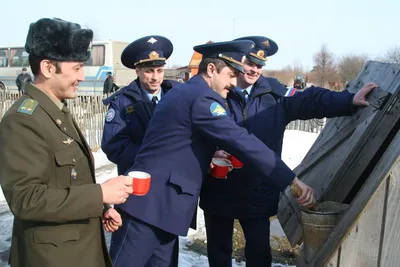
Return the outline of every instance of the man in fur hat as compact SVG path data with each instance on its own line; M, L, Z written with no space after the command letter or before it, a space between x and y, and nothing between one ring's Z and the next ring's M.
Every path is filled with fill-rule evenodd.
M10 262L12 267L69 267L73 266L98 267L112 267L107 250L103 230L102 220L107 230L115 231L121 223L121 217L115 210L104 204L122 204L132 191L132 182L129 177L121 176L109 180L102 184L96 184L93 160L90 148L67 107L64 100L76 98L78 84L84 80L83 64L90 57L92 30L81 29L80 25L58 19L49 19L45 18L31 24L26 41L25 48L29 55L29 62L34 78L33 84L27 85L25 93L7 112L0 124L0 181L5 197L14 217Z

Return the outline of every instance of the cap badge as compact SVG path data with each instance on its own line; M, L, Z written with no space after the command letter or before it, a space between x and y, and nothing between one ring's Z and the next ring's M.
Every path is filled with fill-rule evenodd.
M149 59L154 60L159 59L160 58L159 54L155 51L152 51L149 55Z
M146 42L148 42L152 44L156 43L158 40L152 37Z

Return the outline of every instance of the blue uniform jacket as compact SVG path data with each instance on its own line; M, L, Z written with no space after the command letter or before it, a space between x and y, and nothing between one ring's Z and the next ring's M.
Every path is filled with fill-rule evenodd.
M139 78L132 82L132 83L118 91L114 94L103 101L105 105L109 105L109 110L107 114L111 120L106 119L104 127L102 142L102 149L110 161L118 165L118 174L124 174L129 167L132 166L135 157L140 148L149 122L153 114L154 110L153 104L148 98L144 91L140 87ZM178 82L165 79L161 86L162 92L162 97L175 85L179 84Z
M333 92L324 88L311 87L302 92L299 91L291 97L284 97L287 89L274 78L266 78L261 76L258 81L254 84L247 103L243 103L238 93L231 91L227 99L232 117L238 125L246 129L279 155L281 156L285 127L289 122L300 119L304 120L314 118L333 117L351 115L355 110L352 102L354 94L347 92ZM226 180L216 179L210 176L206 176L201 195L200 206L204 211L237 218L269 217L276 214L278 205L280 190L275 184L271 183L271 179L265 179L259 171L253 167L244 163L244 168L231 171Z
M241 161L262 173L261 177L281 190L287 187L296 176L282 161L278 155L267 147L253 135L249 135L246 129L239 127L225 111L226 101L210 88L201 76L196 75L186 83L177 86L167 94L159 104L150 123L140 151L137 156L131 170L145 171L151 174L151 188L148 194L144 196L130 196L125 203L117 206L126 212L143 221L171 233L178 235L186 235L192 218L198 203L198 199L204 176L208 172L210 163L217 146L237 156Z

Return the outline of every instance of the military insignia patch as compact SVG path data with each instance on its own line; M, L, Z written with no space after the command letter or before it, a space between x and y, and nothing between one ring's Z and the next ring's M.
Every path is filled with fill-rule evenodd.
M134 109L132 105L128 106L126 108L126 113L130 113L134 112Z
M65 144L69 145L75 140L68 138L67 138L67 140L62 141L64 145Z
M75 180L77 176L77 173L75 169L72 169L71 174L71 178Z
M108 122L112 121L115 116L115 110L113 109L109 109L109 110L106 115L106 121Z
M213 102L210 107L210 111L213 116L222 116L227 115L226 111L219 103L215 102Z
M29 115L31 115L36 108L38 104L39 103L35 100L31 99L27 99L22 102L22 103L19 107L17 111L17 112L22 113Z

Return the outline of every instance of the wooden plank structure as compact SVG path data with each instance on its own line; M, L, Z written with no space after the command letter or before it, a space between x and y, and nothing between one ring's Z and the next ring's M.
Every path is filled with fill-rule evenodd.
M332 201L349 204L348 209L323 246L312 257L304 258L304 252L300 254L297 266L328 266L332 267L359 266L400 266L400 247L399 242L400 234L395 230L400 228L400 206L397 202L400 198L400 190L397 185L400 180L400 101L399 97L400 87L400 65L369 61L364 66L357 78L350 84L349 91L356 92L367 82L376 82L381 87L374 90L368 98L370 105L365 108L361 108L353 116L330 119L310 150L302 162L295 170L297 176L314 188L319 201ZM279 206L278 218L288 238L292 245L300 244L303 238L302 233L299 207L294 203L287 190L286 194L282 194Z

